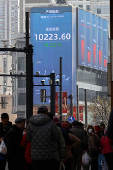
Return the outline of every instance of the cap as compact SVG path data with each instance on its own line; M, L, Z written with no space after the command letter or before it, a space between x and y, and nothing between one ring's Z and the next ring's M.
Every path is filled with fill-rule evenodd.
M40 106L38 110L38 113L44 113L48 112L48 108L45 106Z
M60 124L61 123L58 117L54 116L53 119L53 120L56 124Z
M1 116L2 119L7 118L9 118L9 115L6 113L2 113Z
M18 117L15 119L15 123L21 123L25 122L26 118L22 117Z

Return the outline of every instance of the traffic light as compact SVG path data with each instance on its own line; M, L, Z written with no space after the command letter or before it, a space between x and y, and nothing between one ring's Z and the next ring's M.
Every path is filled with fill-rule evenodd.
M41 102L46 102L46 89L42 89L41 88L40 93Z

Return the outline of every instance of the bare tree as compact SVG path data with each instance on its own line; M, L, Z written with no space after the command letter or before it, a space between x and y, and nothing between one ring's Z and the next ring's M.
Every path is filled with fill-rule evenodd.
M109 117L111 110L111 101L110 97L100 96L100 98L92 102L91 101L91 106L93 114L93 121L95 125L99 125L101 122L105 123L106 127L108 124Z

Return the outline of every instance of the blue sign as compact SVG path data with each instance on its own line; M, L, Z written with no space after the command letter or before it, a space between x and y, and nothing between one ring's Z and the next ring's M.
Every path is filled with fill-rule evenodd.
M72 90L72 86L76 86L76 84L72 85L72 79L74 80L73 83L76 83L76 50L75 46L73 51L72 48L72 43L76 43L76 24L71 25L74 19L75 24L76 22L76 11L72 13L72 8L71 6L69 7L57 7L37 8L33 8L31 9L30 20L30 30L31 43L33 46L34 51L33 58L33 72L35 75L37 71L39 71L41 75L50 75L53 71L56 75L56 79L59 78L59 71L60 57L62 57L62 70L63 74L62 79L63 88L62 91L67 91L69 95L73 93ZM40 89L43 87L36 86L34 88L34 103L35 105L40 104ZM41 84L41 78L34 78L33 83L35 84L33 85L40 84ZM46 90L46 95L50 97L50 87L45 86ZM45 85L49 84L49 79L45 77ZM50 98L47 98L46 103L46 104L50 104ZM60 90L57 86L56 91ZM74 93L76 93L75 88L74 89ZM73 37L74 34L74 39Z
M75 119L73 116L69 116L71 117L68 117L68 122L71 123L76 120Z

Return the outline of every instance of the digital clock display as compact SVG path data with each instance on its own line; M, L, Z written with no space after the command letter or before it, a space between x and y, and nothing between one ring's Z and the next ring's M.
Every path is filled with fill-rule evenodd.
M31 9L30 18L30 38L31 42L30 42L33 46L33 72L35 75L37 71L39 71L41 76L42 75L51 75L49 74L53 72L56 74L56 78L60 78L59 77L60 57L62 57L62 73L63 71L62 81L63 85L62 86L62 91L64 91L68 92L68 95L73 93L72 92L72 71L75 68L72 68L72 54L74 59L75 56L76 58L76 46L74 43L73 46L74 50L72 50L72 44L75 40L76 43L76 10L73 14L72 10L72 6L67 6L63 7L55 6L57 7L33 8ZM40 90L42 87L34 87L34 104L40 104ZM34 78L34 84L40 84L41 80L41 78ZM50 87L44 87L46 90L47 96L50 96ZM44 78L45 80L45 84L49 84L49 82L48 78ZM47 98L47 104L49 104L50 100L51 99ZM72 25L72 19L74 15L74 22ZM60 87L56 87L56 91L58 91ZM73 71L74 75L75 80L76 79L76 75ZM74 67L77 65L73 63ZM75 32L73 35L73 31Z

